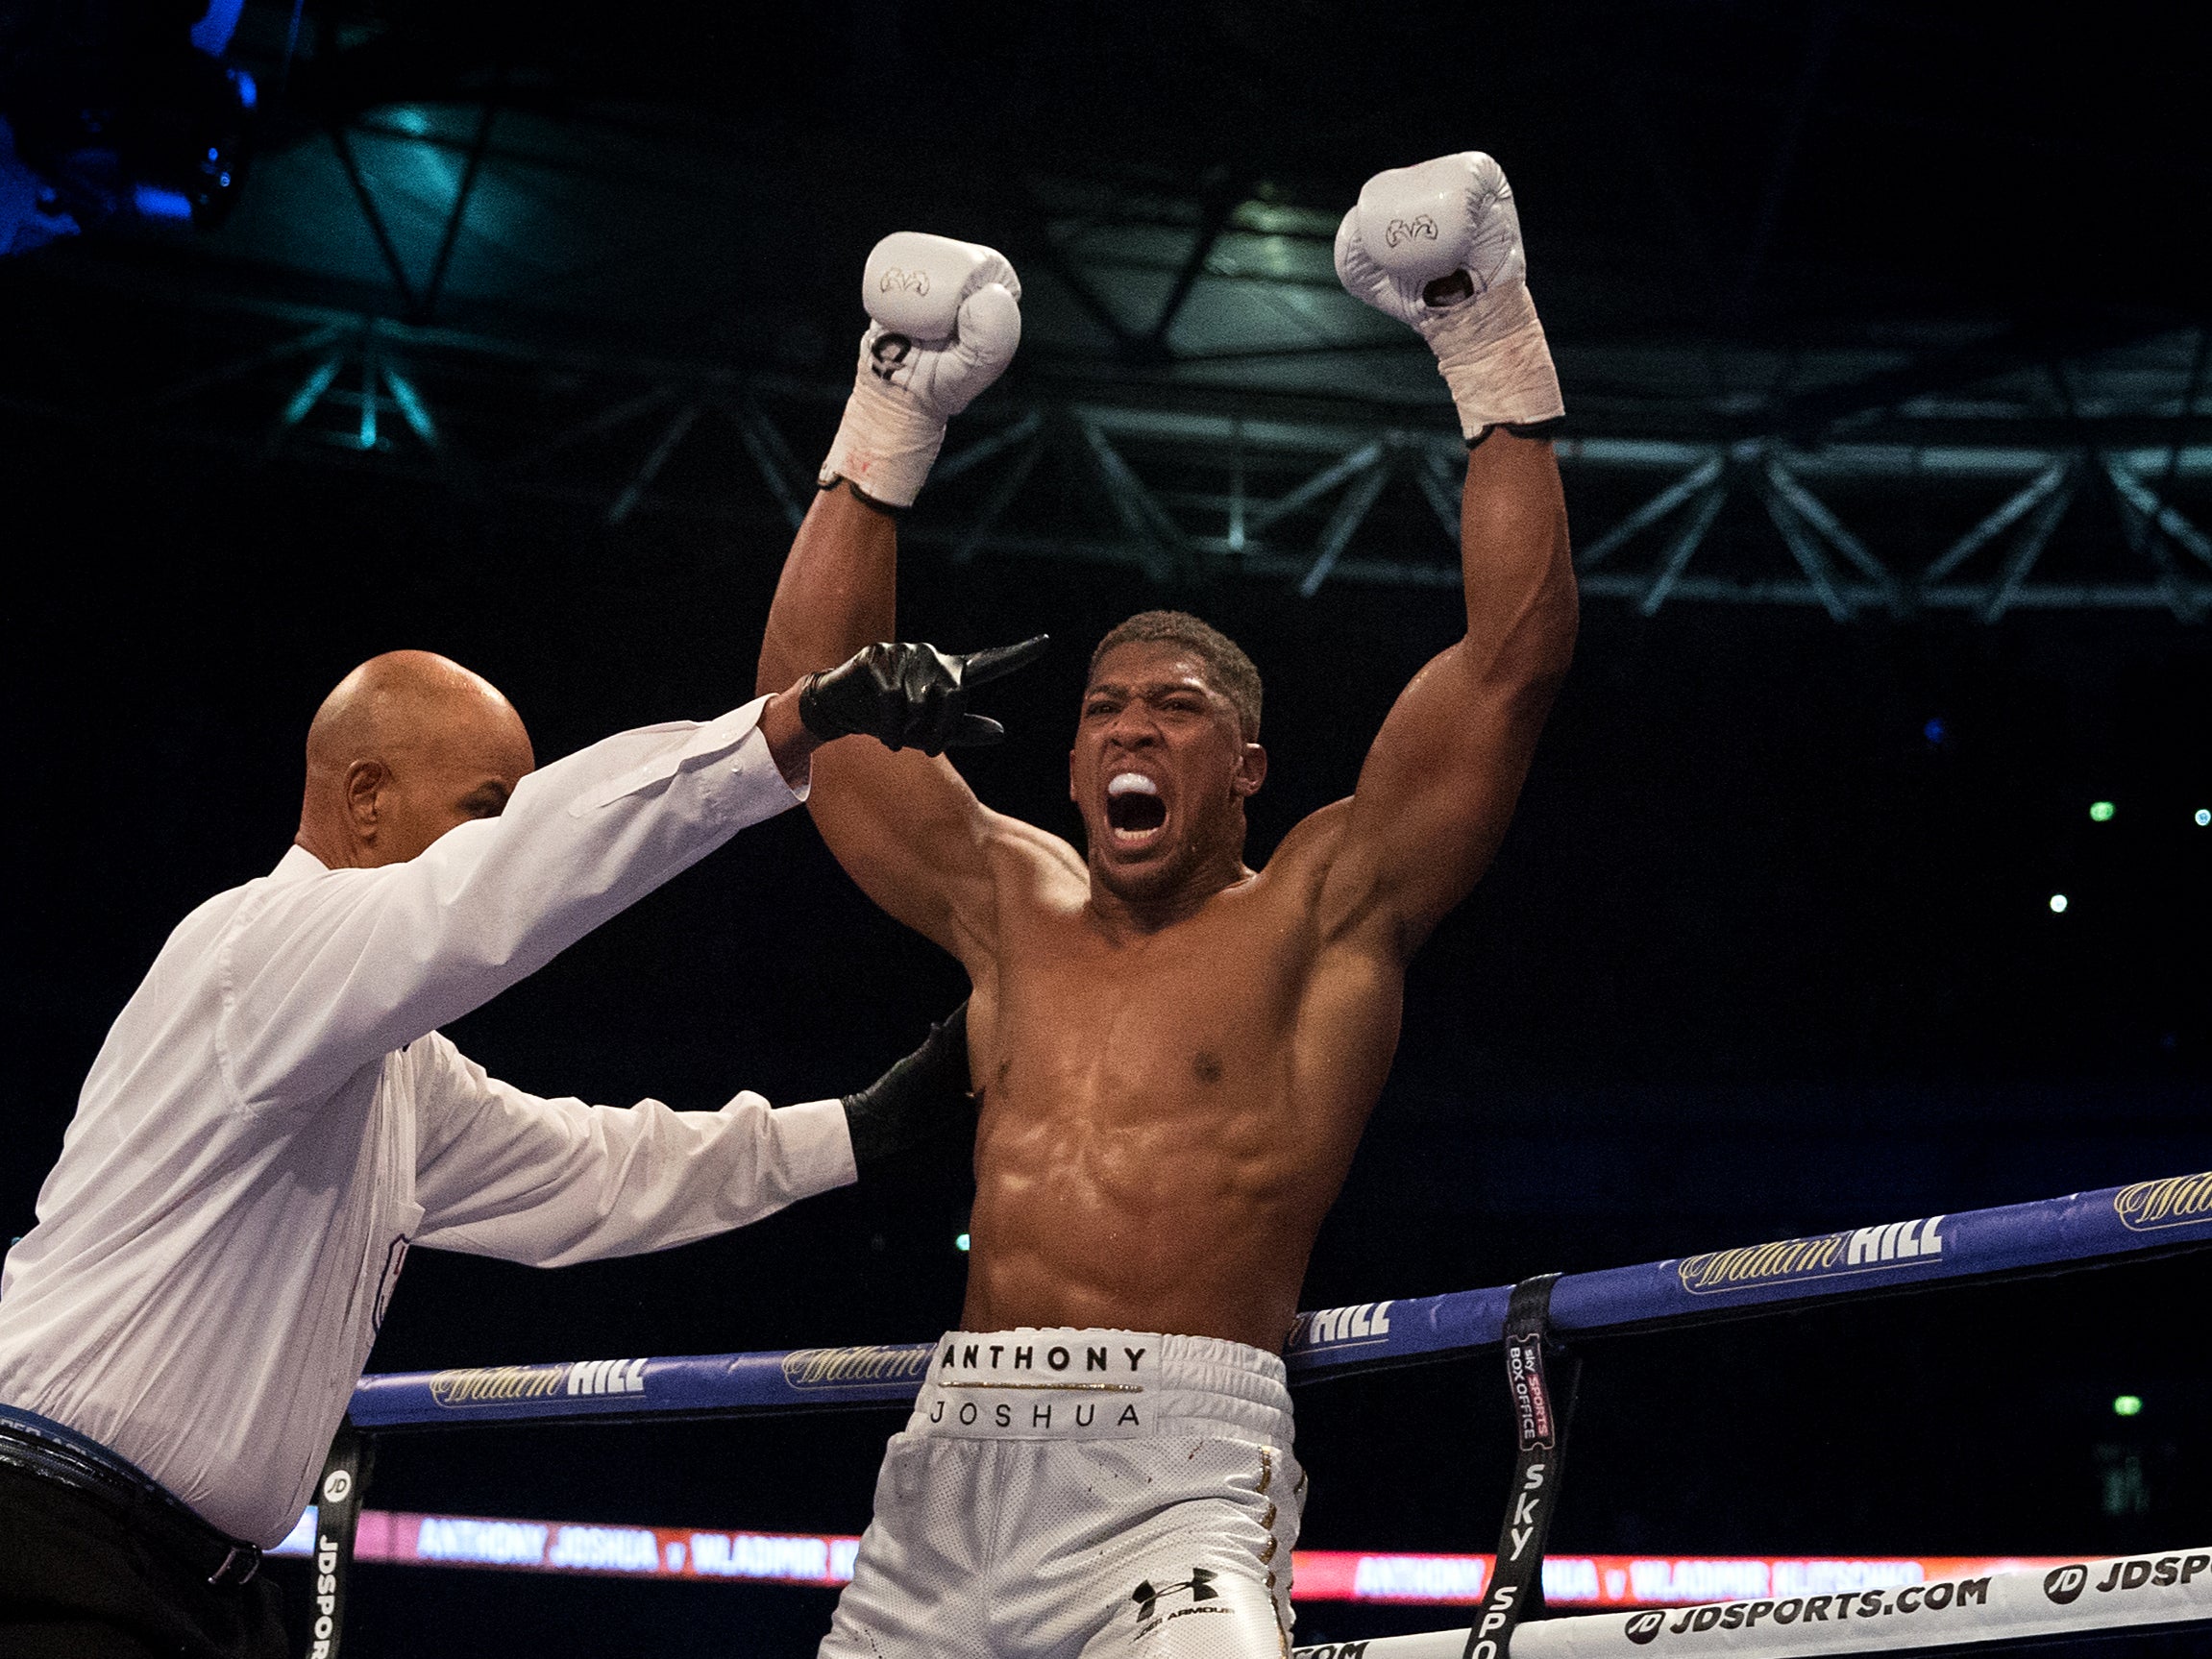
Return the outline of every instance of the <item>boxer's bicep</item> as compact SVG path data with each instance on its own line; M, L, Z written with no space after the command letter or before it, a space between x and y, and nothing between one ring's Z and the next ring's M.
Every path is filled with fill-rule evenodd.
M850 739L816 751L808 808L825 842L846 872L883 911L966 962L995 938L993 874L989 849L995 817L980 803L950 763L911 750L890 751L865 740Z
M1323 913L1334 929L1375 927L1390 938L1401 956L1409 956L1450 910L1470 892L1495 854L1508 826L1558 683L1556 674L1479 662L1472 641L1463 640L1427 664L1395 703L1366 759L1323 890Z
M1337 915L1386 929L1402 955L1409 954L1479 880L1504 837L1550 705L1571 659L1577 630L1578 605L1556 461L1548 442L1495 432L1471 451L1461 517L1466 635L1425 666L1398 697L1366 759L1327 892Z

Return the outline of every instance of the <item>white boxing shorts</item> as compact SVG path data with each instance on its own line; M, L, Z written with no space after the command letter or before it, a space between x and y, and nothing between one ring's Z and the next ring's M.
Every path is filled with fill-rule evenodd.
M891 1438L876 1486L873 1514L819 1659L1285 1659L1290 1647L1291 1551L1298 1530L1306 1479L1292 1454L1292 1417L1280 1358L1223 1339L1115 1330L1028 1328L987 1334L950 1332L941 1342L906 1429Z

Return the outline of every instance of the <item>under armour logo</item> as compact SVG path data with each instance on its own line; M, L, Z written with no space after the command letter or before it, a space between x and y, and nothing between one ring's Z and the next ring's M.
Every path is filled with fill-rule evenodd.
M1433 241L1438 238L1438 232L1434 219L1428 214L1418 214L1411 220L1393 219L1387 226L1385 235L1387 246L1396 248L1402 242L1417 236L1424 236Z
M919 269L910 271L897 267L888 267L879 281L880 290L887 293L898 290L910 291L919 297L926 297L930 290L930 281L927 271Z
M1179 1592L1188 1590L1194 1603L1217 1599L1220 1594L1211 1586L1217 1575L1214 1571L1193 1567L1190 1580L1155 1587L1149 1580L1141 1582L1132 1593L1132 1600L1137 1603L1140 1622L1151 1620L1157 1601Z

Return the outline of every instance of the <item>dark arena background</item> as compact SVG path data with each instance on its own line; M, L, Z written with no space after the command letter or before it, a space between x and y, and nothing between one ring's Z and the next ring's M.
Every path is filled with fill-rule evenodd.
M0 0L0 110L43 174L0 149L0 539L7 555L12 1067L0 1221L20 1235L107 1024L191 906L273 866L295 825L307 718L355 661L401 645L448 652L508 692L547 759L620 728L744 702L774 579L851 376L860 260L885 232L924 228L1003 248L1025 284L1021 355L953 434L905 533L901 631L959 649L1051 631L1047 662L988 695L1010 741L963 766L986 800L1074 835L1063 762L1090 642L1136 608L1192 607L1241 640L1266 675L1271 776L1254 816L1257 858L1301 815L1343 793L1396 690L1458 631L1456 426L1420 341L1346 298L1329 264L1336 221L1371 172L1474 146L1509 170L1570 413L1561 457L1584 591L1581 646L1501 858L1415 964L1397 1062L1299 1305L1425 1295L2212 1169L2212 388L2207 387L2208 38L2169 13L1842 4L1033 6L888 0L787 8L406 0L249 0L209 74L166 58L196 7ZM1671 1555L2069 1555L2202 1545L2212 1534L2206 1258L2182 1256L1591 1344L1555 1550ZM803 1100L859 1085L963 994L956 965L871 909L798 813L747 835L453 1030L492 1070L538 1092L711 1109L741 1086ZM958 1317L969 1177L950 1153L686 1250L552 1273L423 1251L410 1261L371 1371L927 1339ZM385 1439L370 1505L444 1514L843 1534L863 1526L889 1410L739 1422L486 1428ZM346 1642L359 1655L808 1655L831 1591L361 1565ZM1512 1458L1490 1356L1306 1387L1307 1549L1486 1551ZM1303 1642L1464 1623L1464 1609L1306 1604ZM304 1623L307 1564L274 1562Z

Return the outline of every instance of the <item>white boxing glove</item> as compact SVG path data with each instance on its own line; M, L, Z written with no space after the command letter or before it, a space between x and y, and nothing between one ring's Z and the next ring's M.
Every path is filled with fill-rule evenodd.
M1354 297L1418 330L1434 350L1469 440L1495 425L1526 426L1563 415L1558 378L1526 281L1526 261L1512 190L1499 164L1486 153L1466 152L1375 175L1340 224L1335 246L1336 268L1343 285Z
M1015 354L1020 336L1020 282L1010 263L993 248L905 231L886 237L870 253L864 271L861 298L873 321L861 343L856 384L818 480L824 488L844 478L873 500L896 507L912 505L942 446L946 423L996 379Z

